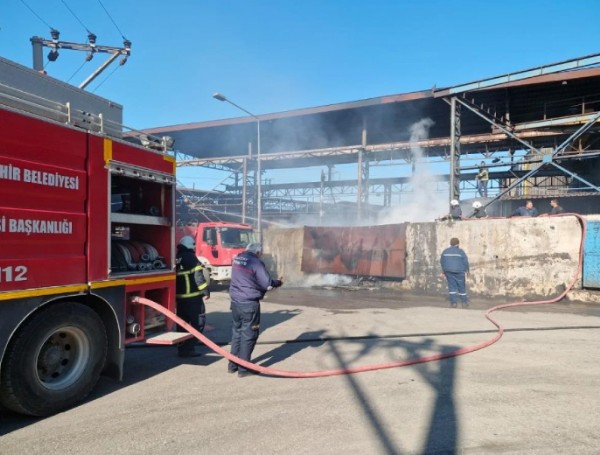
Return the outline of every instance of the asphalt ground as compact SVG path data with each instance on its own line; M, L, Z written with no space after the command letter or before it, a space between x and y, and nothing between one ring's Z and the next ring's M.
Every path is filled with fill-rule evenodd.
M103 377L89 399L78 407L42 420L0 411L0 454L273 454L600 454L600 313L597 306L571 302L533 307L524 307L493 313L507 330L502 339L490 347L468 354L440 361L357 374L310 379L287 379L260 375L242 378L227 373L227 360L203 347L202 358L178 359L175 347L129 347L126 351L125 377L122 383ZM445 300L403 295L392 291L343 288L283 289L272 291L262 305L261 335L252 359L263 366L296 371L317 371L391 362L451 351L492 338L496 328L484 318L485 310L499 301L473 300L469 309L450 309ZM226 345L231 334L227 293L215 291L207 304L209 326L204 334L217 343Z

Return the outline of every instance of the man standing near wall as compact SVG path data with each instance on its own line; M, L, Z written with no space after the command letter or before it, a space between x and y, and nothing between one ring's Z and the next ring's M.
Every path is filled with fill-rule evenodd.
M450 303L452 307L457 307L457 297L460 298L463 308L468 307L468 299L466 289L466 278L470 273L468 258L465 252L459 246L459 238L451 238L449 247L442 252L440 260L441 267L447 281Z

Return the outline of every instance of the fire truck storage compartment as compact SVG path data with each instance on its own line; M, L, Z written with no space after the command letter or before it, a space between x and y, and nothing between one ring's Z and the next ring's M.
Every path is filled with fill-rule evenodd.
M143 273L170 270L172 265L172 239L171 222L173 187L171 179L156 172L119 165L111 165L111 180L110 209L111 229L110 262L112 275Z
M131 343L141 341L152 335L166 331L174 330L175 324L160 313L153 309L142 305L138 305L130 303L133 297L144 297L157 302L170 301L174 301L174 296L170 294L173 288L155 283L147 283L149 284L134 285L127 288L126 295L126 321L127 325L125 343Z

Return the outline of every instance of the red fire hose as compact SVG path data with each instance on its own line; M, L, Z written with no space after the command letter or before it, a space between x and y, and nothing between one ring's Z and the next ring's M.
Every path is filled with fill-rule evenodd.
M552 217L576 216L582 227L582 231L577 270L571 282L561 294L550 299L530 302L520 302L497 305L487 310L484 316L499 330L492 338L477 344L461 348L447 353L431 355L408 360L333 370L306 372L289 371L263 367L253 363L245 361L227 352L184 321L175 314L159 304L143 297L134 297L133 302L148 306L165 315L192 334L209 348L231 361L248 369L272 376L294 378L314 378L356 373L414 365L455 357L476 351L492 345L503 336L504 328L498 321L491 317L491 313L503 309L512 307L551 304L560 301L574 286L582 269L583 259L583 249L586 233L586 221L578 214L560 214Z

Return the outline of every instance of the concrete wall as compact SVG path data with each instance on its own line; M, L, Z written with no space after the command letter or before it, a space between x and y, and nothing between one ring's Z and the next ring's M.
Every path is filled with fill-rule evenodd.
M439 258L442 250L448 246L451 237L458 237L471 263L471 278L469 282L469 292L474 295L497 297L522 297L529 298L555 295L564 289L573 279L577 272L582 229L576 216L552 217L471 220L454 222L412 223L407 225L406 238L406 279L396 282L385 282L384 285L421 294L439 295L446 292L445 280L440 276ZM277 275L284 275L287 284L298 286L316 284L318 278L300 271L304 228L282 229L272 228L264 232L265 261ZM581 289L581 277L575 287Z
M304 231L304 227L286 229L270 228L263 233L264 252L263 259L273 276L283 277L286 284L297 286L303 285L309 275L302 272L301 267L303 247Z

